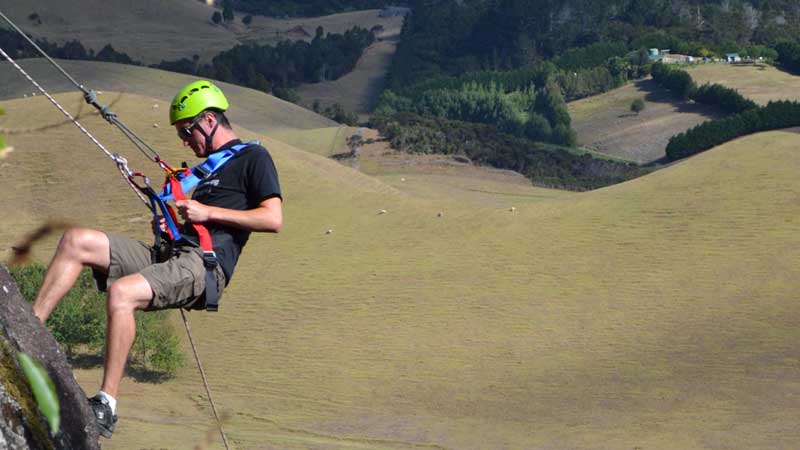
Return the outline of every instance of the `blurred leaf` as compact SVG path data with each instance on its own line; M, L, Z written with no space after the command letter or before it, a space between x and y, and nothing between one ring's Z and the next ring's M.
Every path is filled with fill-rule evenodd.
M48 420L53 435L58 432L60 421L59 402L53 382L41 364L32 357L19 351L18 358L28 381L30 385L39 408Z

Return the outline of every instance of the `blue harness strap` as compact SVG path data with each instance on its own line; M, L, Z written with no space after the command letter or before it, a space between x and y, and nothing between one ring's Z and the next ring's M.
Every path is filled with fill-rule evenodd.
M187 170L171 175L179 181L180 191L177 198L183 198L185 194L215 173L237 154L252 145L258 145L259 141L255 141L236 145L228 149L211 154L205 161ZM164 218L173 242L184 241L196 246L201 246L181 235L172 210L166 202L175 199L175 193L169 177L160 195L153 192L148 194L154 215L160 211ZM218 263L213 248L204 248L203 260L206 271L205 281L206 281L205 295L206 311L217 311L219 298L218 293L219 288L214 271ZM209 235L205 228L201 226L202 236L200 241L210 242ZM178 183L175 183L175 189L178 189ZM160 239L156 238L157 244Z
M176 175L180 182L182 193L187 193L193 189L205 179L211 176L222 167L234 156L246 148L252 145L258 145L259 141L254 141L236 145L228 149L211 154L205 161L189 169L189 172L180 173ZM172 217L168 212L166 202L174 199L171 183L167 183L155 200L164 217L173 239L176 242L184 238L179 232L179 228ZM151 197L151 203L154 201Z

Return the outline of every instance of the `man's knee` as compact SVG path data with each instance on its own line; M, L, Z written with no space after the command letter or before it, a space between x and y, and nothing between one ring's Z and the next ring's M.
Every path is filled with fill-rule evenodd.
M110 261L110 246L108 238L106 234L100 231L82 228L70 228L64 232L58 246L58 252L77 259L82 263L94 266L107 268Z
M152 290L146 279L139 274L135 274L118 279L108 288L107 311L109 315L120 312L132 313L134 310L147 308L152 299Z

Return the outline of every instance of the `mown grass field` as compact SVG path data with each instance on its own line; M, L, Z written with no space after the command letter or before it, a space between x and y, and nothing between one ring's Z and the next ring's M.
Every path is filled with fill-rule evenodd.
M688 66L687 70L698 85L706 83L718 83L737 90L743 95L759 104L764 105L770 101L783 100L800 100L800 78L767 64L749 65L717 64L703 64L695 66Z
M279 235L253 235L217 313L189 314L218 407L227 415L226 429L234 448L241 449L689 449L794 449L800 437L795 421L800 410L800 313L796 300L800 276L798 245L800 135L790 129L740 139L647 176L620 185L580 194L534 189L510 175L487 175L446 164L445 173L413 165L372 165L373 177L264 135L239 129L246 139L258 135L271 150L279 170L285 198L285 228ZM8 135L16 151L0 163L0 257L29 230L49 218L65 218L77 224L126 233L149 241L147 212L119 179L112 165L70 125ZM118 429L112 440L101 442L106 449L191 449L214 423L192 360L176 379L159 385L128 378L121 387ZM125 94L115 103L118 114L160 148L167 159L179 161L186 155L169 127L152 128L154 98ZM55 110L40 99L17 99L0 103L7 113L2 126L14 129L60 121ZM123 139L94 115L84 120L103 142L122 150ZM100 369L76 370L78 380L90 394L99 384ZM34 258L47 261L58 239L53 235L35 247ZM261 94L230 93L234 105ZM508 193L526 198L510 212ZM156 171L125 150L136 167ZM282 137L302 144L305 131L297 127L297 137ZM74 105L78 97L70 94L58 97ZM216 434L210 448L223 448ZM309 146L324 150L324 141Z
M572 126L578 134L578 144L587 148L613 156L641 163L648 163L664 158L667 143L671 137L709 119L721 116L721 112L709 107L681 100L673 95L650 79L646 79L629 83L622 87L608 92L568 103L568 108L572 121ZM645 109L637 115L630 110L631 103L636 99L642 99L645 104Z

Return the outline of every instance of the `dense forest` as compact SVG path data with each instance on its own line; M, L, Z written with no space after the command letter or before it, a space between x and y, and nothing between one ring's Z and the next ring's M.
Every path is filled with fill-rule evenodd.
M598 58L646 48L670 48L673 52L703 56L738 51L752 45L773 46L784 40L796 40L800 35L800 3L790 0L740 1L735 0L413 0L413 14L406 19L390 77L390 89L442 75L454 75L477 70L505 70L529 66L544 60L569 57L569 50L613 41L617 46Z
M800 57L797 45L781 44L800 37L800 3L789 0L740 1L732 0L412 0L413 13L404 20L401 39L387 79L387 89L380 98L374 122L388 129L386 124L402 123L403 136L432 136L440 129L438 120L460 121L491 126L483 131L503 134L485 147L500 151L497 142L507 142L507 135L517 139L515 147L527 141L530 154L541 152L542 144L573 147L575 140L565 102L608 91L629 81L649 75L653 68L646 49L657 48L700 57L721 56L728 52L780 61L789 70ZM716 106L736 115L756 108L753 102L720 85L696 86L687 73L656 65L656 80L681 97ZM581 174L573 164L570 171L550 169L551 176L563 177L562 187L579 189L612 179ZM545 158L536 163L562 165L566 162ZM478 159L483 163L508 159L503 156ZM395 138L400 147L411 148Z

